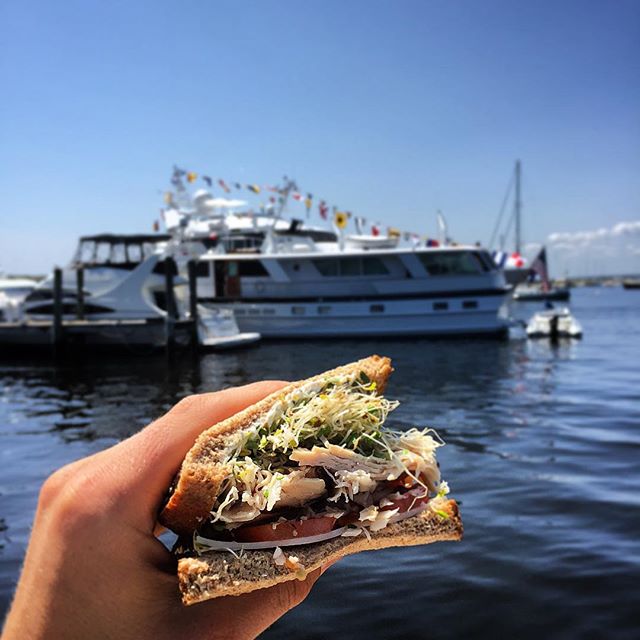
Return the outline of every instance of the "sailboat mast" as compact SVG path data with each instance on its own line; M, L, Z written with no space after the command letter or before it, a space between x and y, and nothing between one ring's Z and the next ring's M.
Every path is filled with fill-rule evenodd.
M517 159L515 169L515 242L515 251L520 254L521 251L521 173L521 165L520 160Z

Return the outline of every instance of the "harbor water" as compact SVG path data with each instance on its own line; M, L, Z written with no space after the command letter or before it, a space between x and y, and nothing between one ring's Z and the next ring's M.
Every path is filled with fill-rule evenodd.
M572 290L572 309L584 328L584 340L551 345L547 340L394 340L265 342L248 350L197 357L186 354L170 362L162 355L93 356L56 365L42 360L0 360L0 611L7 610L23 557L40 486L49 473L64 464L104 448L137 431L184 396L268 378L297 379L375 352L391 356L396 369L386 394L402 402L389 421L395 426L434 426L447 443L439 454L443 475L460 503L466 533L462 542L365 553L342 560L323 576L309 598L265 633L264 638L535 638L639 638L637 603L640 580L640 291L593 288ZM517 305L516 314L528 318L542 304Z

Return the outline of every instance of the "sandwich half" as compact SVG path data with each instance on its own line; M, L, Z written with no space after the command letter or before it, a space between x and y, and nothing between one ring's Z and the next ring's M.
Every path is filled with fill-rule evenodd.
M398 405L382 395L392 369L389 358L372 356L306 380L292 383L256 404L203 432L185 458L159 518L160 522L177 533L178 577L185 605L225 595L237 595L305 576L328 562L359 551L461 539L462 525L456 502L447 498L448 486L441 478L435 452L442 443L431 429L390 430L384 426L385 418Z

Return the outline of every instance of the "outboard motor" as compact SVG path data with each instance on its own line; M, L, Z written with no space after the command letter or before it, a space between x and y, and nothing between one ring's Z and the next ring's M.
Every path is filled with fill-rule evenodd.
M559 318L557 315L553 315L550 319L549 324L550 330L549 337L552 342L557 342L559 337L559 331L558 326Z

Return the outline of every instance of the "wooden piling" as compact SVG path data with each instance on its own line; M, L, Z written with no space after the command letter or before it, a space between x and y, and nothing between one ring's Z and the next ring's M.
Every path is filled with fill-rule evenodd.
M82 266L78 266L76 270L76 313L77 319L82 320L84 319L84 271Z
M165 323L166 331L166 345L167 349L172 350L175 345L175 331L176 309L173 279L173 273L175 266L175 262L172 257L167 257L164 261L165 289L166 313L166 319Z
M53 319L51 327L51 341L54 349L62 344L63 332L63 324L62 320L63 312L63 306L62 299L63 295L62 270L57 266L54 270L53 291Z
M195 260L190 260L188 263L189 299L189 303L191 327L191 345L193 349L197 348L199 344L198 333L198 315L197 292L197 264Z

